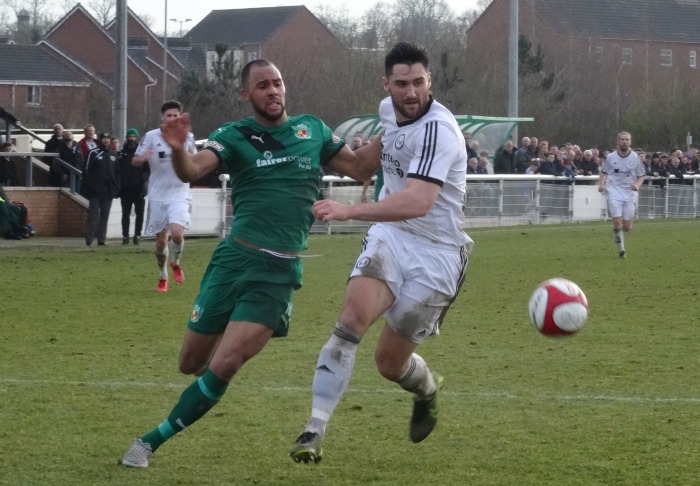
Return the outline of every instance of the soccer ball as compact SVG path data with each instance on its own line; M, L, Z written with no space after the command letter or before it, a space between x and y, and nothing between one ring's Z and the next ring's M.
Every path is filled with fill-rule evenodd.
M552 278L540 284L530 297L529 304L529 313L530 319L536 328L545 335L569 335L574 334L582 328L588 317L588 303L585 295L578 285L571 281L561 278Z

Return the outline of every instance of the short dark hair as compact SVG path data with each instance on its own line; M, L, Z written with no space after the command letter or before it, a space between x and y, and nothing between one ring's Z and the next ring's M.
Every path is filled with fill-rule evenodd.
M266 59L261 58L250 61L246 64L241 71L241 85L244 89L247 86L251 71L253 67L258 67L275 66L272 62Z
M429 66L429 60L427 52L422 46L407 42L399 42L388 52L385 58L385 74L387 78L392 75L393 67L397 64L406 64L410 65L420 63L428 70Z
M176 100L171 100L164 102L161 106L161 114L165 113L165 111L172 109L176 109L180 112L184 111L183 110L183 104Z

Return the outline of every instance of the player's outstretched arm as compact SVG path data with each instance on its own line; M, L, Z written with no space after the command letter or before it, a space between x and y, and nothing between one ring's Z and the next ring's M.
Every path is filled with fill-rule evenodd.
M218 165L219 161L216 155L211 150L204 150L196 154L192 154L187 151L186 143L188 136L191 131L191 125L190 118L188 113L183 113L182 115L161 125L162 136L172 149L172 157L173 167L178 177L184 182L194 182L215 169Z
M326 199L317 201L313 206L314 215L316 219L326 222L333 220L344 221L351 219L376 222L387 221L399 221L424 216L430 209L437 198L441 189L440 185L412 178L407 180L407 188L395 193L376 203L350 204L344 204Z
M346 145L329 161L328 165L333 171L361 182L367 181L371 179L377 171L381 162L381 142L380 137L374 137L369 144L363 146L353 151Z

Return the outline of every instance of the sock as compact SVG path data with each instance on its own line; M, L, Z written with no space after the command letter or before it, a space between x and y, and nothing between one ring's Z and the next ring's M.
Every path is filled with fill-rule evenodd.
M226 390L228 383L215 375L211 370L207 369L204 374L197 379L187 388L182 393L179 400L165 421L140 439L144 442L150 444L153 452L169 439L195 422L209 411L222 397Z
M168 244L169 250L171 263L175 265L179 265L181 254L184 248L184 237L180 244L177 244L171 239Z
M437 387L433 376L423 358L414 352L409 360L409 364L407 369L397 382L403 389L415 394L418 399L429 397L435 393Z
M168 273L166 267L168 259L169 253L167 245L161 252L156 247L156 254L157 264L160 271L160 279L168 279Z
M327 343L322 348L319 355L312 388L313 395L311 417L307 425L306 431L318 433L323 435L327 423L349 383L354 365L356 350L361 338L340 323L336 323L333 334Z
M615 243L617 244L619 252L625 251L624 246L624 233L622 229L623 228L613 228L613 230L615 237Z

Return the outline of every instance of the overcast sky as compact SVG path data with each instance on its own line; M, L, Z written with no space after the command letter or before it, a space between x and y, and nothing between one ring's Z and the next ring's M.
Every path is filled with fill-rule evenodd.
M182 22L182 28L185 33L205 17L212 10L266 7L300 5L306 5L312 12L321 5L338 6L345 6L350 13L360 16L378 2L378 0L354 0L350 1L338 0L313 0L306 2L302 0L291 1L277 0L256 0L252 2L248 0L167 0L167 13L168 19L174 18ZM140 16L147 16L154 21L151 26L154 33L163 33L164 27L166 0L130 0L127 5ZM445 0L455 14L476 8L477 0ZM168 35L177 36L180 30L180 22L168 21ZM384 3L393 4L392 0L385 0ZM186 23L186 19L192 19Z

